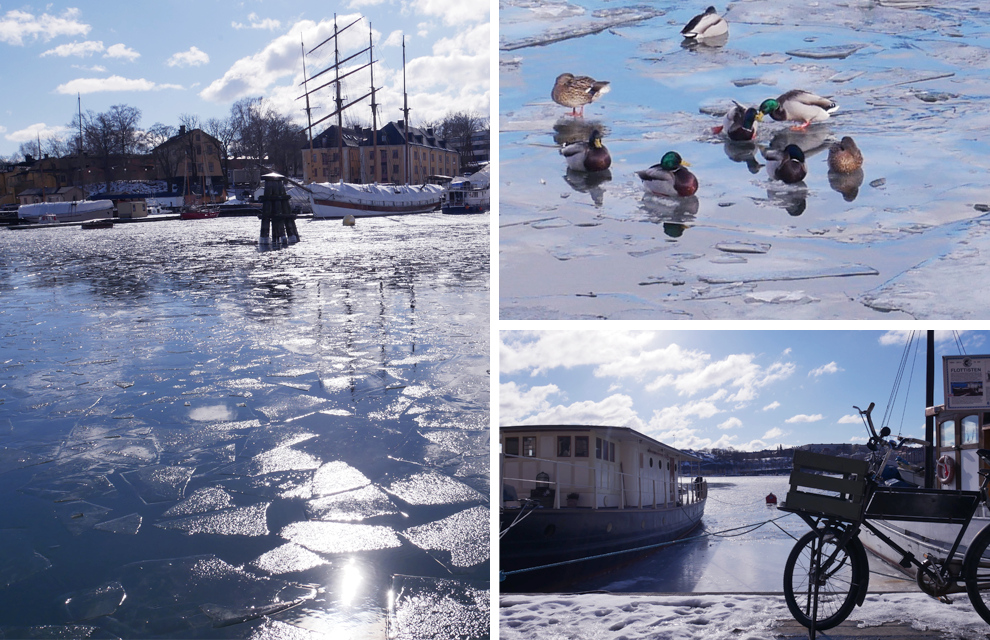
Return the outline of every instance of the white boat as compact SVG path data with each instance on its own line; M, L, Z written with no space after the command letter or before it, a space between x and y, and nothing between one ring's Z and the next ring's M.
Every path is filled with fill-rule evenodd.
M508 572L668 542L685 536L700 525L707 497L707 481L692 474L682 478L682 463L700 463L700 459L625 427L559 425L500 427L500 477L503 490L500 512L500 570ZM560 578L560 567L524 573L513 581L511 574L504 586L510 590L525 589L529 580ZM574 565L580 573L594 569L596 561L583 560ZM610 557L608 561L614 565L622 557ZM628 559L634 557L634 551L623 555Z
M56 202L28 204L20 206L17 213L19 218L26 223L33 224L44 222L51 222L52 215L59 223L82 222L90 220L113 218L114 210L113 202L109 200L98 200L94 201Z
M453 213L463 212L470 213L488 211L490 207L490 164L485 164L480 170L472 174L455 178L447 185L443 210Z
M342 218L348 215L356 217L382 216L423 213L438 210L444 191L441 186L429 184L415 186L410 185L356 184L338 182L340 183L313 183L306 186L310 191L310 199L314 218Z

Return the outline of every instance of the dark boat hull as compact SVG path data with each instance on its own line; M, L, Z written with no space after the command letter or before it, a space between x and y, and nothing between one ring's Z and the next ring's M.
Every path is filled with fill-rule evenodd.
M512 571L643 547L676 540L686 536L698 526L704 513L705 500L684 506L660 509L614 508L593 510L586 508L537 509L514 525L500 540L500 568L504 571ZM520 512L516 509L504 509L501 514L500 530L504 531ZM548 571L520 573L523 578Z

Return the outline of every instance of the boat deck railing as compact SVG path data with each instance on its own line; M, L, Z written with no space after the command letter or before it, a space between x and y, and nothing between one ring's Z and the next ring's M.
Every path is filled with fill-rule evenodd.
M631 508L654 509L688 505L703 501L707 496L707 481L700 477L689 479L675 475L672 482L668 479L646 477L617 470L599 470L595 466L577 464L528 456L520 456L501 453L500 458L500 475L503 487L509 483L518 490L528 491L529 495L518 494L519 499L536 499L545 508L578 507L627 509ZM531 477L506 477L506 460L518 461L533 469ZM569 470L570 480L560 481L562 470ZM505 508L507 500L503 489L501 507ZM577 482L576 478L583 475L588 479L584 482ZM635 498L630 503L629 497Z

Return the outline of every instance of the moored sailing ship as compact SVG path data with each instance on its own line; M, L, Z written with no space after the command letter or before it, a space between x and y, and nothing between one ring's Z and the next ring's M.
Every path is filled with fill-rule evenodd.
M309 54L332 41L334 45L334 64L310 78L306 78L305 61L307 53L303 46L303 82L307 116L309 120L310 150L312 155L312 128L333 116L337 117L338 158L340 169L340 180L336 182L314 182L307 185L314 218L342 218L346 216L362 217L425 213L440 209L444 188L431 184L412 185L406 184L366 184L347 182L346 169L349 163L344 161L343 128L342 112L371 96L373 160L378 158L377 104L375 99L373 46L369 22L369 47L341 60L338 44L340 34L358 23L359 19L338 30L335 15L334 32L332 36L312 49ZM371 92L344 106L340 80L367 67L371 77ZM310 95L332 84L334 84L336 110L314 123L311 118ZM344 74L340 73L341 65L366 52L369 54L369 62ZM334 79L311 91L307 83L329 71L334 71ZM405 116L406 157L404 162L408 165L408 107L404 107ZM405 52L403 41L403 76L404 80Z

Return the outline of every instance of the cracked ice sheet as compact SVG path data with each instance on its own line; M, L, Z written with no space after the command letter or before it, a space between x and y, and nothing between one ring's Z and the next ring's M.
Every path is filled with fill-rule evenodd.
M181 499L184 494L185 488L195 471L194 467L154 465L131 472L121 474L134 488L143 501L147 504L151 504Z
M154 526L165 529L176 529L192 534L201 534L257 536L267 536L269 532L267 525L267 512L270 502L246 507L227 509L203 515L196 515L171 521L156 523Z
M263 554L249 564L270 574L278 575L306 570L329 563L325 559L297 544L289 542Z
M28 537L24 532L11 530L0 530L0 547L3 551L0 555L0 587L7 587L51 567L51 561L35 551Z
M307 517L317 520L330 521L357 521L384 515L392 515L398 512L395 506L386 494L379 488L371 485L367 485L359 489L336 494L312 500L307 503L306 510Z
M450 580L398 575L393 578L392 591L396 594L394 604L389 611L390 627L395 630L394 640L419 640L426 637L435 640L481 640L490 637L490 604L491 594L486 585ZM546 628L528 637L546 637Z
M189 634L191 630L225 626L280 611L315 597L316 593L313 588L271 577L261 577L231 565L213 555L201 555L180 558L144 561L125 565L121 570L118 580L128 596L113 617L131 631L128 636L172 637Z
M401 543L394 531L390 527L313 521L291 523L278 534L283 538L316 552L329 554L376 550L399 547Z
M430 472L415 474L407 478L395 481L387 490L394 495L412 505L427 505L452 504L475 501L484 502L484 496L470 487L447 476L437 473Z
M125 598L125 592L123 586L118 582L111 582L95 588L78 591L63 595L59 599L68 619L75 622L80 622L112 614Z
M990 220L981 220L973 223L963 223L969 230L965 242L959 242L944 254L926 261L906 271L872 291L863 295L863 302L870 307L882 311L901 310L917 319L946 318L948 313L945 304L946 300L953 300L951 319L986 319L986 306L981 297L972 295L972 281L975 275L986 272L990 258Z
M490 511L487 507L479 506L455 514L446 518L427 524L407 529L401 533L415 545L427 551L442 551L450 554L449 564L456 568L471 567L482 563L489 559Z

